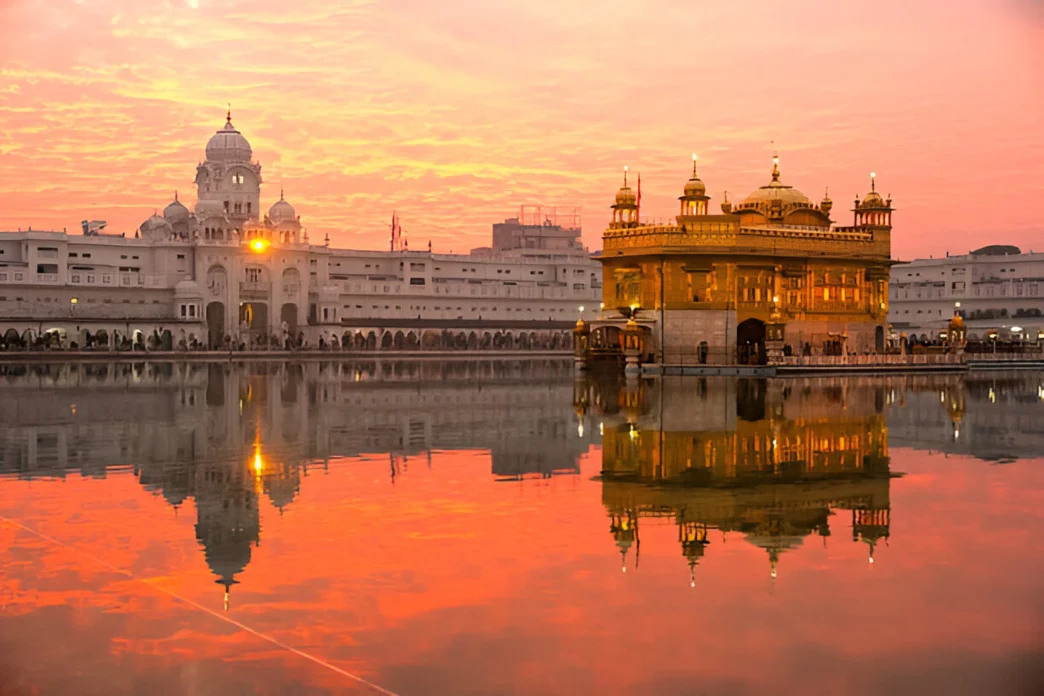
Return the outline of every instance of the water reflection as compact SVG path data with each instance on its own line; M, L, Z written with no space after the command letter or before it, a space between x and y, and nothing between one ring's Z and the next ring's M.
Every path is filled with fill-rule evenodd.
M0 668L57 693L108 693L113 674L148 672L162 687L121 691L205 693L221 689L179 680L202 664L219 676L243 666L230 692L343 692L338 674L325 690L309 675L295 688L278 689L301 675L270 646L221 634L199 606L401 693L687 693L696 685L708 693L837 693L1003 692L994 683L1039 655L1041 472L1038 460L1000 467L984 464L1040 456L1044 377L1039 373L920 377L741 380L707 378L641 382L575 380L568 360L517 363L249 363L13 366L0 375L0 515L26 526L0 525L11 551L0 566L6 592L0 630L19 636ZM56 633L72 646L103 646L80 662L103 667L90 688L64 681L44 657ZM195 604L170 606L156 601L155 586ZM101 576L91 558L128 573ZM1003 634L1004 645L962 638ZM749 670L751 649L771 658Z
M878 386L852 384L811 386L789 381L671 378L658 382L583 385L578 401L593 401L602 419L602 501L610 517L610 530L620 550L625 573L629 550L634 547L634 565L638 566L642 520L670 520L677 528L677 539L690 571L690 583L695 586L695 566L707 557L713 531L740 533L746 541L766 551L769 576L776 578L780 557L814 535L826 542L831 535L831 518L844 511L853 540L867 544L870 563L877 543L888 539L890 531L890 466L887 428ZM589 397L583 393L585 386L594 391Z
M225 587L225 604L262 537L258 500L263 496L281 513L297 499L303 477L316 470L327 471L332 459L343 457L386 458L391 484L419 459L429 467L434 450L489 450L493 475L502 481L580 473L579 458L591 446L593 432L580 437L571 425L570 380L572 366L566 361L487 362L195 363L8 365L1 376L7 397L0 405L0 473L25 478L64 478L71 470L98 479L117 469L130 468L146 490L162 496L176 512L186 500L193 500L197 517L195 532L216 582Z

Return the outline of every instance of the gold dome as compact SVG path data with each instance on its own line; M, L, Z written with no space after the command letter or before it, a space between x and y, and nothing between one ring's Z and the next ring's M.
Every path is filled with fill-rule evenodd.
M950 331L957 330L963 330L965 326L963 319L960 315L955 313L949 324Z
M631 206L636 205L636 196L632 189L626 184L620 188L616 195L615 201L617 206Z
M684 197L691 197L704 196L706 192L706 185L697 177L695 176L688 180L684 188Z
M744 206L759 206L779 201L783 207L790 205L810 205L810 201L804 194L790 186L782 184L780 180L780 173L778 167L779 158L775 156L771 182L761 187L750 194L744 202Z

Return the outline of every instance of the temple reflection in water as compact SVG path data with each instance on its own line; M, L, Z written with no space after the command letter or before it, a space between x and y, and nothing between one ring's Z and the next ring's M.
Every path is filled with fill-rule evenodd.
M747 541L765 550L771 576L775 578L780 557L810 536L829 537L838 524L830 519L843 512L853 540L866 543L871 563L876 545L890 536L890 472L883 399L878 388L821 385L814 390L796 382L717 378L666 379L661 382L578 384L577 402L589 402L602 419L602 500L610 518L610 530L621 553L625 573L631 548L636 566L641 527L649 521L667 521L676 526L680 553L688 562L691 584L696 585L696 566L710 551L712 530L741 533Z
M302 478L342 456L387 459L391 483L408 468L411 459L430 465L433 450L489 450L494 477L512 479L579 473L579 457L591 446L593 432L579 437L571 420L570 361L549 361L280 363L180 363L21 365L0 365L0 379L7 398L0 403L0 473L25 478L64 477L71 472L100 479L117 470L132 470L144 488L164 498L176 512L190 499L196 510L195 534L209 566L228 596L261 539L260 501L265 498L281 513L298 498Z

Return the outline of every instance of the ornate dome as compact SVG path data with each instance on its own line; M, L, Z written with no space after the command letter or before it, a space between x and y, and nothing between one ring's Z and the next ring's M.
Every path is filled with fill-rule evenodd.
M281 192L280 199L271 206L268 214L271 221L275 223L286 221L295 221L297 217L296 211L292 205L284 199L282 191Z
M189 216L189 211L178 199L178 195L176 191L174 201L167 206L163 212L163 217L173 224L186 220Z
M694 174L693 178L688 180L684 188L684 196L688 197L691 196L704 196L706 192L706 185Z
M226 124L211 137L206 146L206 160L211 161L238 162L250 163L252 154L251 146L247 140L233 125L229 113Z
M169 237L173 232L173 227L167 220L157 214L153 214L144 222L140 225L139 230L142 238L149 240L164 239Z
M865 197L862 202L861 207L866 208L882 208L886 207L884 200L876 191L872 190Z
M790 186L782 184L780 180L780 173L778 167L779 157L775 157L771 181L753 192L744 200L744 205L750 205L757 206L771 203L779 200L784 207L792 204L810 205L810 201L804 194Z
M615 199L616 205L636 205L636 197L634 191L626 184L620 188Z

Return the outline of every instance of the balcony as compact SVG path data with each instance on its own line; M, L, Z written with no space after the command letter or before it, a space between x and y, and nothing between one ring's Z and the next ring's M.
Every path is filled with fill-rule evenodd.
M282 291L285 296L296 296L300 292L301 286L300 282L284 282L282 286ZM347 284L345 284L345 289L347 292Z
M271 283L266 281L244 281L240 283L240 296L245 299L254 298L267 298L271 291Z

